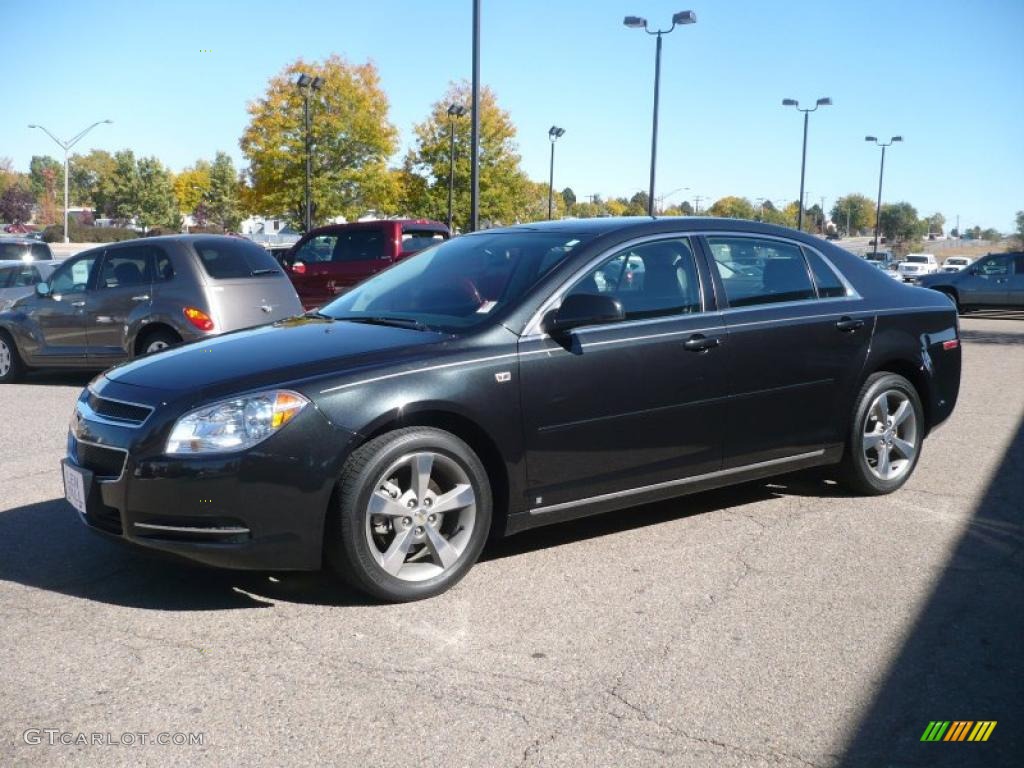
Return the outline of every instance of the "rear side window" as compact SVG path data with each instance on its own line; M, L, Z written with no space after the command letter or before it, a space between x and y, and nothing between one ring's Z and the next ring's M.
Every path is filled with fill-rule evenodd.
M796 245L778 241L728 237L709 237L708 242L730 306L739 307L785 302L811 300L817 296L801 249Z
M153 277L155 281L166 281L172 279L174 275L174 270L169 256L162 251L157 251L154 276Z
M224 236L220 238L206 238L194 240L192 244L207 275L214 279L232 279L253 277L283 275L277 261L261 247L249 241Z
M402 253L412 253L442 242L446 239L443 233L438 231L412 228L413 227L405 227L402 232L402 236L401 249Z
M98 286L101 289L120 288L147 285L151 282L152 262L152 249L148 246L130 246L109 250L105 256Z
M846 287L831 267L815 252L805 249L804 253L810 266L817 289L819 298L826 298L843 297L847 295Z

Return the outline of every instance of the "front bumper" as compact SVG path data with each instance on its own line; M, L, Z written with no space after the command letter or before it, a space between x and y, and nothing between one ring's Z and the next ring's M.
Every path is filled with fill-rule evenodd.
M324 524L334 484L355 435L332 426L315 407L308 408L284 429L246 452L200 457L169 457L162 454L162 444L174 416L161 421L157 410L146 429L118 424L98 417L79 402L68 438L67 464L84 471L86 513L78 516L91 528L143 548L157 550L213 566L237 569L280 570L315 570L321 566Z

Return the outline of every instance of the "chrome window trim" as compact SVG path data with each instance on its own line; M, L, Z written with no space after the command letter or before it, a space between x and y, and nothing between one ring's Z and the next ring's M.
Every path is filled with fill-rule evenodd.
M124 455L120 474L115 478L111 478L99 479L104 476L97 476L94 471L93 474L97 482L103 484L111 484L119 482L124 478L128 455L128 450L123 448L103 444L92 441L86 440L80 438L72 432L71 435L76 442L95 447L122 452ZM93 471L81 466L78 462L77 450L74 459L74 463L77 468L92 472Z
M706 313L703 278L697 261L698 257L692 241L698 236L694 233L680 233L661 233L637 237L604 250L567 278L530 318L521 337L522 340L547 338L548 334L540 330L540 323L544 315L556 304L560 304L565 293L583 277L602 262L626 250L643 244L671 240L687 239L694 262L700 293L700 311L695 313L666 315L654 318L643 318L599 326L603 329L610 327L620 328L632 323L644 323L654 321L676 320L689 315Z
M666 488L697 483L704 480L725 477L751 470L787 464L824 455L826 449L822 448L817 450L716 471L643 486L606 493L580 499L533 508L529 510L529 515L541 515L588 504L617 499Z

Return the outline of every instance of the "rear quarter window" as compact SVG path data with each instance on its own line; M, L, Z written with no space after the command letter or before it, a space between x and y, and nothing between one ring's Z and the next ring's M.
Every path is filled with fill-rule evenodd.
M192 243L204 271L209 277L215 280L273 276L284 276L283 272L275 259L262 247L253 243L236 238L222 237L224 238L196 239Z

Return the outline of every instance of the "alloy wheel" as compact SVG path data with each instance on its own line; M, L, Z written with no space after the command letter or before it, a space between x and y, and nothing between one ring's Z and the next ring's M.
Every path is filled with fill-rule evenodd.
M160 340L156 340L147 345L145 352L147 354L151 354L160 351L169 347L169 345L166 341Z
M9 372L12 366L12 361L11 352L6 342L2 339L0 339L0 377L6 376Z
M896 389L889 389L879 394L872 403L866 414L863 429L862 449L868 468L878 478L885 481L891 481L902 477L913 465L919 448L917 419L913 404L906 394Z
M466 472L457 462L443 454L425 451L405 455L393 463L374 484L365 513L365 534L372 556L386 572L403 581L421 581L435 577L451 569L459 560L470 541L476 522L476 494Z

